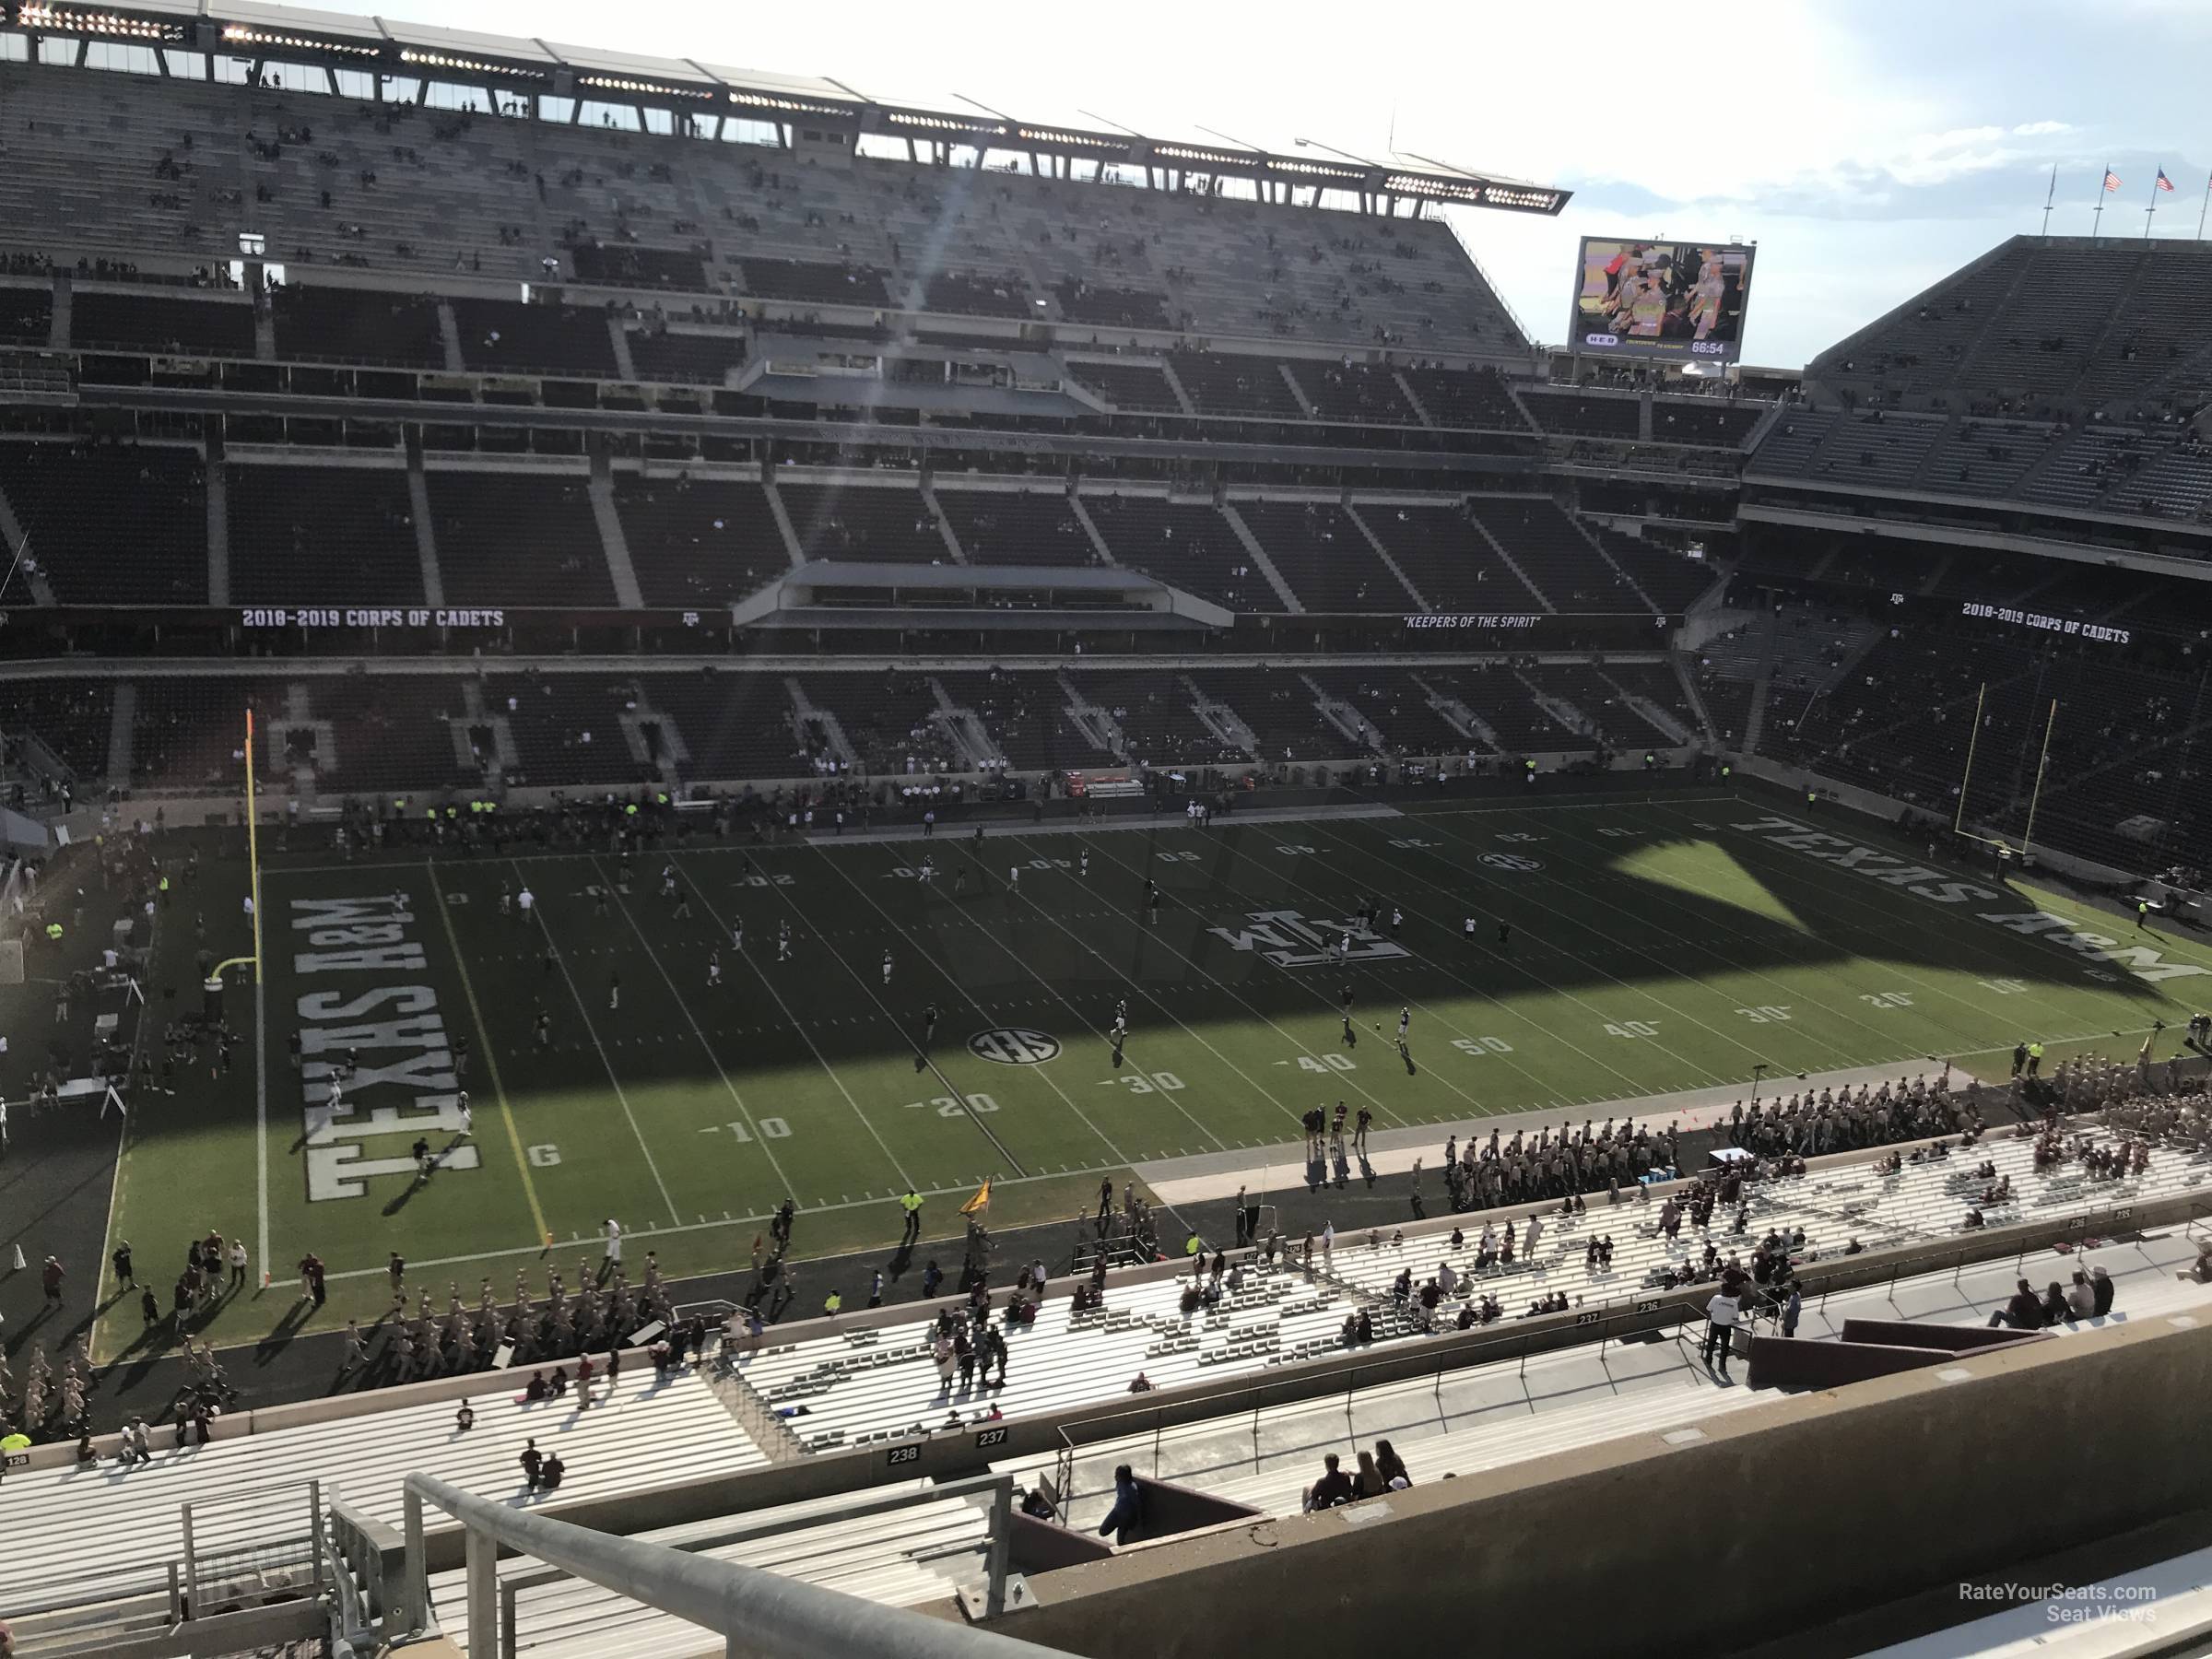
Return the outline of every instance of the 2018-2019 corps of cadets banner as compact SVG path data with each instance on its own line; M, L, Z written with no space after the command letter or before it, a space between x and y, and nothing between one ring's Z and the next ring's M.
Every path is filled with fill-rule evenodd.
M1651 241L1583 238L1578 253L1576 297L1568 336L1571 351L1588 355L1691 360L1718 365L1735 361L1739 356L1754 252L1750 246L1710 242Z

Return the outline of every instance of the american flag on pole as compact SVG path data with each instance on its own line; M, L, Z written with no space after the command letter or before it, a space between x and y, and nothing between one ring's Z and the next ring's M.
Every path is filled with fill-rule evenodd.
M2118 176L2108 168L2104 173L2103 187L2106 192L2117 192L2122 186L2122 182Z
M2170 193L2175 188L2160 168L2157 173L2156 183L2158 190Z

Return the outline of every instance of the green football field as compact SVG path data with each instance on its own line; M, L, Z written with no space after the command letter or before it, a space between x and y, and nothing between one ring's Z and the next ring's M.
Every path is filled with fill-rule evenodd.
M743 1265L767 1215L793 1197L800 1258L889 1244L909 1184L925 1194L925 1239L957 1237L959 1204L990 1177L995 1226L1069 1218L1135 1163L1297 1140L1301 1112L1343 1099L1384 1129L1615 1100L1724 1082L1937 1056L2001 1076L2016 1040L2131 1056L2158 1018L2177 1029L2206 999L2212 952L2043 892L2009 888L1868 829L1745 797L1680 794L1171 830L1087 828L763 848L701 838L639 859L625 893L614 861L570 852L504 859L264 850L261 1066L187 1076L133 1112L110 1226L163 1276L195 1232L241 1236L276 1274L271 1292L226 1303L208 1334L218 1344L256 1340L292 1312L292 1263L312 1248L334 1273L324 1324L388 1306L386 1253L405 1254L411 1282L512 1293L515 1268L596 1256L604 1219L622 1221L633 1265L653 1249L671 1274ZM230 917L245 880L243 859L210 866L194 899ZM156 982L191 984L191 931L171 926L158 944ZM1339 966L1327 950L1363 901L1380 900L1382 924ZM120 1303L102 1334L107 1353L137 1336L135 1308ZM350 1049L359 1069L334 1113L324 1077ZM441 1159L418 1182L407 1150L421 1135ZM682 918L660 891L666 862L692 903ZM1130 1031L1118 1066L1107 1033L1124 997ZM501 913L501 894L528 885L536 913ZM252 1019L255 991L231 986L230 1023ZM1345 1043L1339 1002L1350 986L1358 1043ZM1156 922L1143 901L1147 876L1164 895ZM474 1124L461 1136L456 1090L466 1088ZM940 1013L925 1053L922 1011Z

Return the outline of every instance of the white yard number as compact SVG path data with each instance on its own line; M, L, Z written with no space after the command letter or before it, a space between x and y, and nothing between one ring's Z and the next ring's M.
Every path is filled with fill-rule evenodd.
M1762 1005L1752 1007L1738 1007L1735 1011L1753 1023L1787 1023L1793 1018L1788 1006Z
M941 1118L956 1118L963 1115L963 1100L954 1097L934 1097L928 1100L905 1102L902 1109L914 1111L932 1107ZM965 1096L965 1112L978 1113L995 1112L999 1104L988 1093ZM778 1120L763 1120L764 1132L768 1122L782 1122Z
M1478 1057L1491 1053L1508 1053L1513 1052L1511 1044L1493 1037L1454 1039L1452 1042L1452 1047L1473 1057Z
M1657 1023L1637 1020L1606 1024L1605 1029L1607 1035L1622 1038L1652 1038L1657 1035Z
M531 1166L542 1168L559 1166L562 1161L557 1144L537 1144L526 1147L526 1158Z
M1132 1095L1148 1094L1156 1091L1171 1092L1181 1090L1185 1087L1183 1081L1172 1072L1155 1072L1148 1076L1132 1073L1118 1078Z
M1429 840L1418 838L1391 839L1388 843L1393 848L1406 850L1428 850L1439 848L1441 843Z
M789 1138L790 1131L787 1122L780 1117L764 1117L757 1121L761 1137L767 1139ZM755 1138L743 1122L731 1122L725 1125L735 1141L742 1144L750 1142Z
M1526 843L1539 841L1542 838L1533 833L1522 832L1500 832L1493 838L1500 841L1515 843Z
M1278 844L1276 849L1280 853L1288 855L1314 854L1318 849L1311 845L1301 844Z
M1356 1064L1349 1056L1329 1053L1317 1058L1311 1055L1299 1055L1298 1065L1300 1070L1313 1073L1347 1072L1356 1069Z
M1601 827L1596 831L1599 835L1610 838L1630 838L1641 835L1642 831L1632 828L1614 827Z
M1862 994L1858 999L1872 1006L1879 1008L1898 1008L1912 1006L1912 994L1901 992L1887 992L1879 994Z
M1158 853L1154 856L1160 862L1171 862L1195 864L1201 861L1201 854L1194 851L1169 851Z
M1977 982L1982 987L1998 994L2017 994L2028 991L2028 983L2016 978L1982 979Z

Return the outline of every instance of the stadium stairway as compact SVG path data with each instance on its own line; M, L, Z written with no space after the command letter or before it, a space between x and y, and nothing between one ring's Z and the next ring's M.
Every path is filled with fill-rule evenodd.
M642 609L644 602L630 554L627 536L615 505L610 460L605 450L593 454L587 492L618 605L625 609Z
M1287 612L1293 614L1304 614L1306 608L1282 576L1248 524L1233 505L1223 503L1221 512L1254 565L1267 581Z
M1421 611L1430 613L1434 609L1352 503L1345 504L1345 515L1359 531L1388 571L1401 583Z

